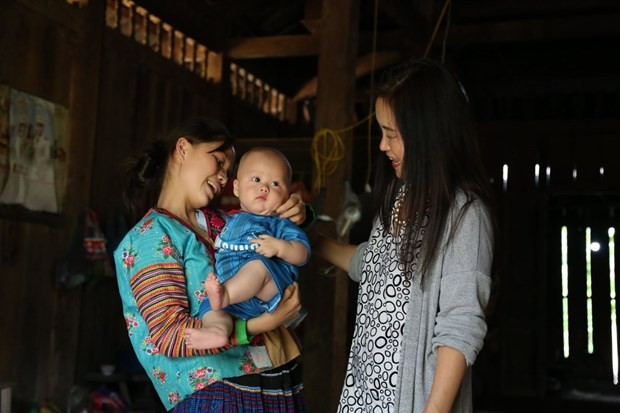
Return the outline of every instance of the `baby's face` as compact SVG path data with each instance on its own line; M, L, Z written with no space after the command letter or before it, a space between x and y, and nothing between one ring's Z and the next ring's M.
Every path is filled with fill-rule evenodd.
M234 182L234 194L239 198L241 209L259 215L272 215L278 207L284 203L289 197L289 171L288 166L280 156L269 152L252 152L243 157L238 168L237 178Z

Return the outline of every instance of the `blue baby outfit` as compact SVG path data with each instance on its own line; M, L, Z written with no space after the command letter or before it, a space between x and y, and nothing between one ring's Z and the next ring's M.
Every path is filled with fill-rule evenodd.
M223 310L241 319L247 319L255 317L266 311L271 313L280 302L283 290L298 278L298 266L289 263L277 257L267 258L255 252L257 246L248 240L255 239L260 235L269 235L283 240L301 242L310 253L309 241L305 233L296 225L288 219L284 219L277 216L264 216L242 211L238 211L228 215L226 225L215 241L216 276L222 284L235 275L243 265L252 260L261 260L267 268L278 289L278 294L266 303L256 297L244 302L230 305ZM200 318L211 309L208 298L202 301L200 308ZM301 265L306 265L307 261Z

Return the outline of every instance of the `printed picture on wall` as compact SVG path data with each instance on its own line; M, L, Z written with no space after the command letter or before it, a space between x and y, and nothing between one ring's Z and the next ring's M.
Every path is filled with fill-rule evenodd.
M55 171L52 150L55 146L54 135L54 104L34 96L12 89L11 93L9 111L9 170L5 185L0 196L0 203L21 205L33 211L58 212L58 207L55 183Z
M9 112L10 92L10 88L4 85L0 85L0 194L4 187L9 170Z

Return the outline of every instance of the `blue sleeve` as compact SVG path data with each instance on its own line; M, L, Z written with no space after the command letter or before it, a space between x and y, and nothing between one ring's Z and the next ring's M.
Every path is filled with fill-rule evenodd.
M276 221L276 227L273 234L275 237L289 241L294 241L302 243L308 251L308 255L306 261L300 265L305 265L309 261L311 253L311 249L310 245L309 240L305 232L299 227L288 219L284 219L278 218Z

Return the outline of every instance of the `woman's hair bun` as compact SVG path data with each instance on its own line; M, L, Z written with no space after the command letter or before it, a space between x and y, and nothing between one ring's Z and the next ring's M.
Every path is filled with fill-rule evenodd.
M152 143L151 147L146 150L135 160L134 171L137 184L141 187L149 187L153 183L161 181L163 171L167 164L167 159L168 155L166 146L164 141L157 140Z

